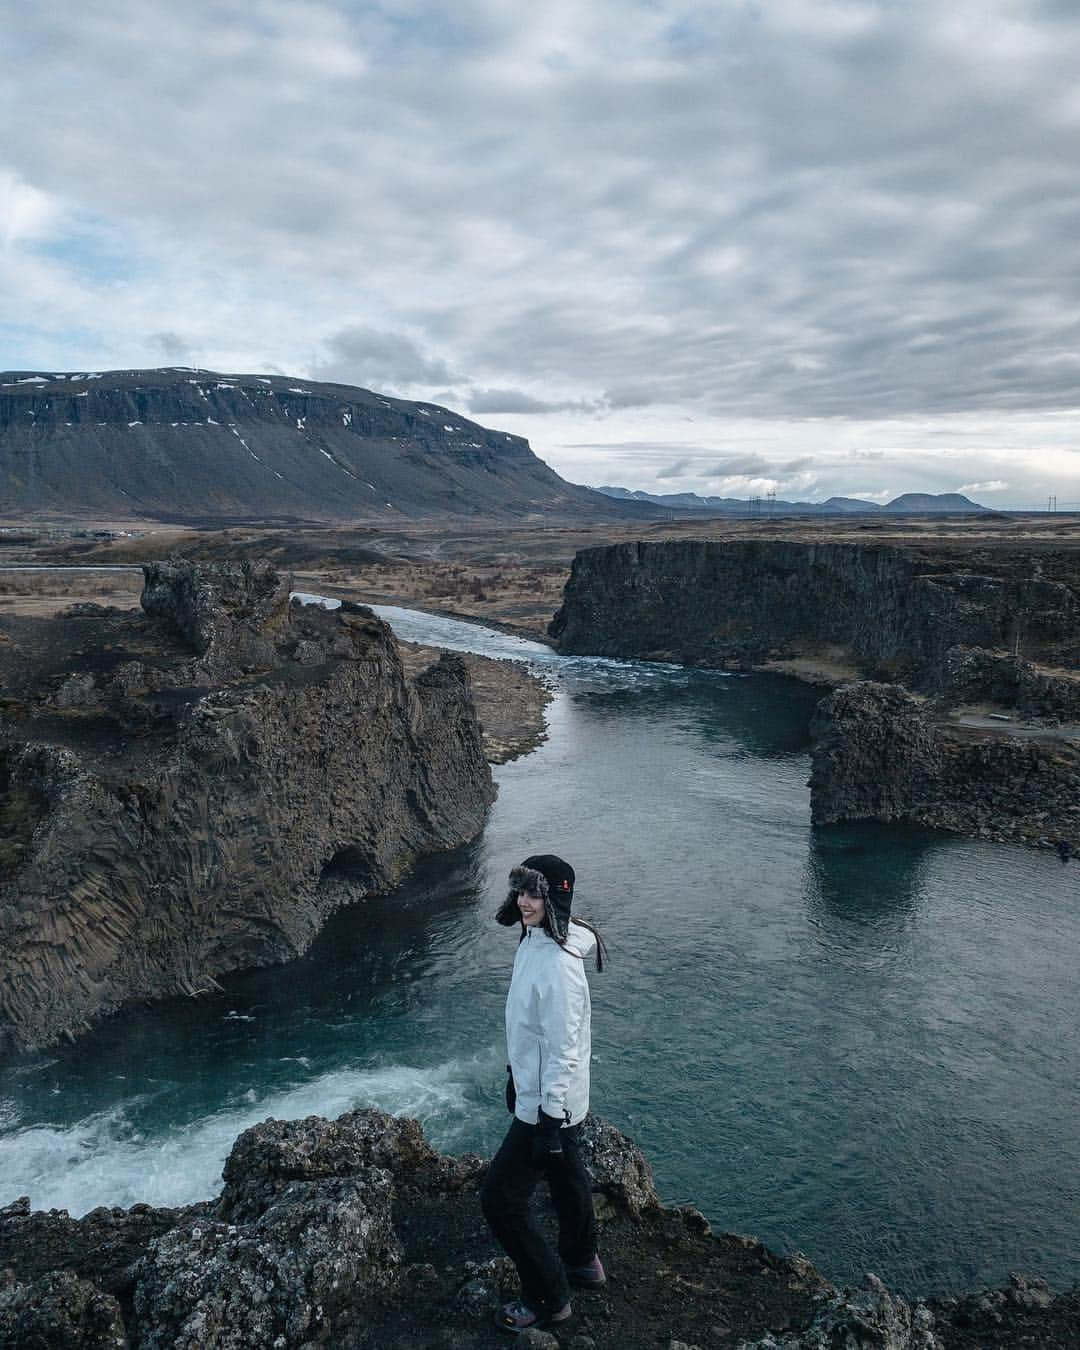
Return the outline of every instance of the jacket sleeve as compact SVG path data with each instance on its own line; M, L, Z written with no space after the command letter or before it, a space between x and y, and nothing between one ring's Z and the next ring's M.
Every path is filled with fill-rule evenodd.
M571 1082L580 1062L585 1008L585 976L579 964L560 953L558 966L539 991L539 1017L541 1032L541 1071L540 1075L541 1107L545 1114L562 1119Z

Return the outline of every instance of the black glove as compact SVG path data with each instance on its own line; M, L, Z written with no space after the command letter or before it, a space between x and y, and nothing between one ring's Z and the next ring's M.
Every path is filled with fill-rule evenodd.
M516 1101L516 1090L512 1074L511 1065L506 1065L507 1073L507 1078L505 1090L505 1098L508 1111L513 1115L515 1111Z
M544 1168L552 1161L561 1161L563 1157L561 1134L562 1121L557 1118L546 1115L541 1107L538 1111L538 1121L532 1143L532 1161L534 1166Z

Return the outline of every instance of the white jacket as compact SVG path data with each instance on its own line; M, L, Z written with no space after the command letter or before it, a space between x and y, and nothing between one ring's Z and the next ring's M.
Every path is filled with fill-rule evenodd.
M536 1125L539 1109L571 1126L579 1123L588 1112L591 1045L591 999L584 967L597 942L590 930L570 921L566 951L539 927L528 927L517 949L506 1007L506 1034L508 1055L516 1093L515 1116L526 1124Z

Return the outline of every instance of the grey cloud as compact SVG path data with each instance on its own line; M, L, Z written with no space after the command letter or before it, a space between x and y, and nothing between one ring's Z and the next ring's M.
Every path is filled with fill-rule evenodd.
M382 331L369 327L358 325L341 330L325 341L329 359L317 363L313 370L314 378L388 389L453 383L455 378L444 361L427 355L413 339L399 332Z
M640 408L662 401L662 394L660 389L645 382L616 386L605 390L603 397L605 403L610 407L616 409L625 409Z
M780 467L774 462L759 454L736 454L714 463L703 471L710 477L756 476L776 474Z
M169 360L178 362L188 357L191 350L189 343L185 341L183 337L173 332L159 332L151 335L149 341L156 348Z
M674 461L664 468L656 470L655 477L659 480L677 479L686 475L694 467L691 459L683 457Z
M519 389L474 389L468 397L468 409L475 414L499 414L530 413L539 414L570 410L577 411L588 411L596 405L580 400L568 400L558 401L537 399Z
M597 442L563 442L563 448L573 450L593 450L613 453L622 458L661 458L666 460L672 452L685 453L687 462L703 456L715 455L716 451L705 446L676 441L656 440L621 440Z

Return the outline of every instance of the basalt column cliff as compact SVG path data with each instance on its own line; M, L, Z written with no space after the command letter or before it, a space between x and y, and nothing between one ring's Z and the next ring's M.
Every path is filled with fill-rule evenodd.
M1080 550L1012 545L993 548L751 540L727 542L630 543L580 552L550 631L563 650L749 670L826 651L862 678L825 698L815 714L811 806L816 823L862 818L905 819L979 835L1080 851Z
M141 615L80 605L53 620L5 620L0 646L5 685L0 736L0 1041L20 1048L45 1044L131 999L197 991L225 971L286 960L304 950L341 896L388 890L421 853L459 845L479 832L493 790L464 666L448 656L408 682L391 631L368 610L347 604L335 612L289 602L287 581L262 564L202 569L185 562L147 566ZM352 891L319 885L326 867L348 862Z

